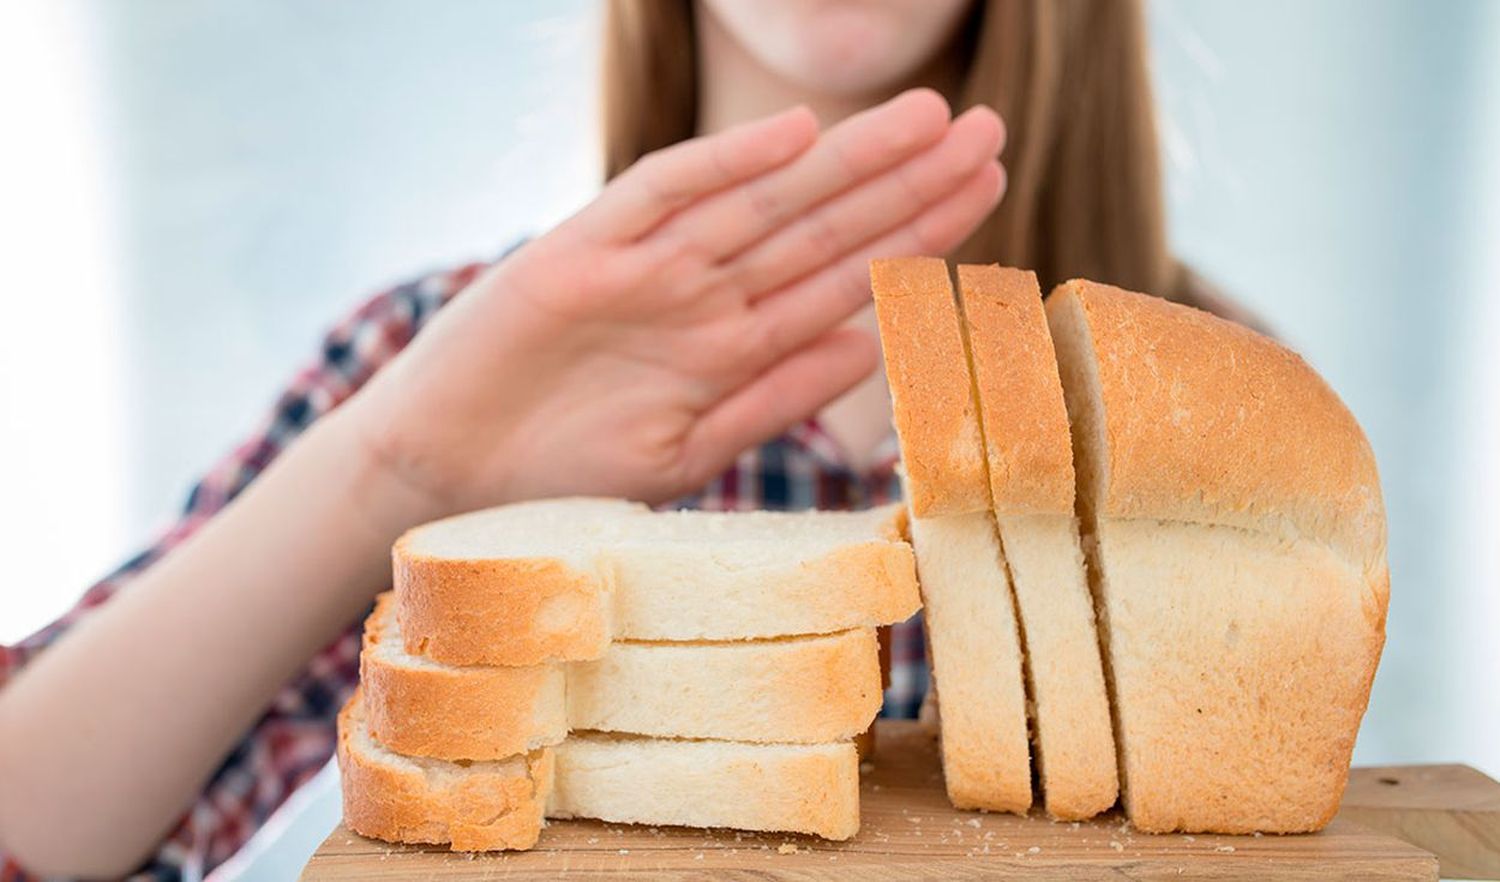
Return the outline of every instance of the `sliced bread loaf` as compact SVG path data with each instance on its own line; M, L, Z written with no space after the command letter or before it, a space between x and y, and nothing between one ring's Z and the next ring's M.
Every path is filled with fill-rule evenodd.
M1053 293L1047 307L1074 433L1081 513L1092 537L1091 566L1111 686L1125 808L1134 825L1145 831L1294 832L1320 829L1336 812L1381 647L1388 597L1383 510L1372 452L1356 422L1328 386L1297 355L1243 327L1165 301L1086 282L1070 282Z
M1032 707L1036 765L1046 812L1063 821L1088 818L1113 806L1118 796L1115 750L1094 616L1074 514L1074 475L1068 418L1039 287L1033 273L994 265L957 267L959 294L986 455L991 500L1019 614Z

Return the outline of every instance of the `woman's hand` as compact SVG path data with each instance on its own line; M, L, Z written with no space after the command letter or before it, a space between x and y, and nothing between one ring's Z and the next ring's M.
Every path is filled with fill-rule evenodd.
M874 369L879 349L869 334L839 325L868 301L867 260L878 255L947 253L989 213L1003 191L1004 175L995 159L1004 135L995 113L979 107L951 122L944 99L926 90L909 92L820 134L809 111L798 109L645 156L580 213L496 266L457 297L345 410L382 471L423 507L417 519L517 499L567 494L617 495L657 502L694 490L745 450L817 411Z

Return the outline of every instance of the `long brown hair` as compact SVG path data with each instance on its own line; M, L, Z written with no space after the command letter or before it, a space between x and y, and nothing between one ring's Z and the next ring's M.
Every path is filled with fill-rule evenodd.
M1167 250L1162 188L1141 1L1131 0L977 0L949 49L961 66L955 110L985 103L1001 113L1010 134L1002 159L1008 174L1008 191L997 209L954 255L961 261L1001 263L1035 269L1045 290L1068 278L1083 277L1192 302L1201 283L1180 269ZM695 135L697 120L696 44L692 0L611 0L607 7L603 66L604 158L606 179L618 174L646 153Z

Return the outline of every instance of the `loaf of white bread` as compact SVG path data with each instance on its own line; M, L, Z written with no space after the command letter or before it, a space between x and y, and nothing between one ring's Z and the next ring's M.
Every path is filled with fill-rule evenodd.
M859 828L856 737L870 726L882 699L876 626L907 619L919 605L912 551L902 538L904 514L896 505L861 513L659 513L621 500L569 499L515 505L446 519L411 531L394 546L395 591L379 598L366 626L359 690L339 718L345 821L356 832L390 841L447 844L458 850L522 849L535 845L545 817L800 832L846 840Z
M946 787L955 806L1024 812L1030 806L1033 765L1046 812L1059 819L1087 818L1121 799L1131 821L1141 831L1294 832L1321 829L1336 812L1382 644L1388 596L1384 516L1373 457L1360 428L1327 384L1295 354L1248 329L1180 305L1090 282L1068 282L1043 303L1032 274L993 266L959 266L956 291L941 259L909 258L873 262L872 281L900 443L939 708Z

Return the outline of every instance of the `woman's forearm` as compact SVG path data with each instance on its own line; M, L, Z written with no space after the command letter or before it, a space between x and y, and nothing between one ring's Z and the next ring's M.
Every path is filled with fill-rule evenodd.
M343 413L337 412L311 429L229 507L31 665L0 693L0 846L37 872L113 876L133 868L188 806L208 775L298 667L349 624L389 578L389 545L402 529L430 515L423 499L390 479L356 439Z

